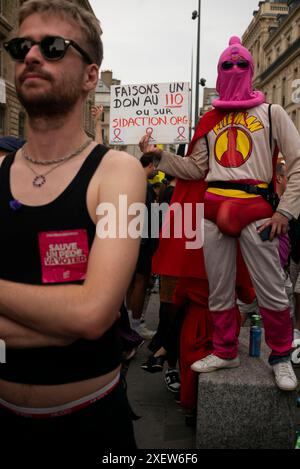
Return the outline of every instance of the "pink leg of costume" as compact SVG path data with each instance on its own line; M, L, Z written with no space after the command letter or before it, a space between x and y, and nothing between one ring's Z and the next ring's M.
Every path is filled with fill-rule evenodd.
M213 324L213 353L221 358L235 358L237 355L238 340L237 335L237 312L235 304L236 255L236 239L222 234L216 225L208 220L205 220L205 230L204 253L205 264L209 283L209 308L212 316Z
M278 239L263 242L257 233L257 227L263 224L265 219L239 227L241 228L239 240L242 254L245 261L254 286L261 311L265 328L266 340L272 351L271 356L287 356L290 351L292 340L292 333L291 320L289 314L289 304L284 285L284 274L281 268L278 250ZM209 299L209 306L212 316L215 330L213 338L214 353L221 358L232 358L236 357L237 341L235 336L236 326L234 322L236 263L236 239L221 232L215 222L205 219L205 233L204 252L205 262L209 283L210 294ZM233 219L235 214L233 209L231 215ZM245 208L249 202L245 199ZM231 230L230 218L228 222ZM238 208L242 209L240 202Z
M265 339L267 344L272 351L272 355L277 357L284 356L288 355L291 349L291 345L293 338L293 330L292 321L290 317L290 309L289 307L282 311L276 311L260 307L260 312L262 317L265 330Z
M292 327L292 321L290 317L289 301L286 292L284 282L285 275L281 267L279 253L279 238L275 238L272 242L268 241L263 242L257 234L257 226L262 225L261 221L248 225L243 231L240 240L241 250L251 276L256 293L265 329L265 335L266 341L272 352L272 356L285 356L289 355L293 338Z
M213 353L217 356L224 359L228 359L235 358L238 353L238 341L239 323L238 318L240 315L238 308L235 305L231 308L226 310L220 311L210 311L212 316L213 324Z

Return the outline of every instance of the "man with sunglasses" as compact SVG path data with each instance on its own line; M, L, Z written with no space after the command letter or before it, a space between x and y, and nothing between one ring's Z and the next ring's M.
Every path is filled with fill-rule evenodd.
M298 383L290 362L290 353L292 341L292 322L290 316L289 303L284 286L284 277L280 264L278 252L278 235L286 233L289 219L298 217L300 210L300 136L285 111L278 105L268 105L262 92L253 90L252 83L254 69L253 58L237 37L232 37L226 50L221 54L218 65L217 91L220 97L213 102L214 109L203 116L199 123L189 149L189 157L179 158L166 152L162 152L148 143L148 136L144 136L140 143L141 152L156 151L160 170L186 180L205 179L207 186L204 200L205 222L204 258L209 284L209 307L214 325L213 342L213 354L192 364L192 370L199 372L209 372L224 368L239 367L237 331L237 308L235 300L236 260L236 244L238 240L254 286L264 324L266 341L271 351L269 362L273 369L277 386L284 391L294 390ZM271 184L275 171L278 149L285 155L288 169L288 181L287 188L277 207Z
M61 455L69 460L84 455L94 461L106 450L136 448L129 407L120 378L120 354L117 324L119 309L133 273L139 249L139 239L96 236L96 224L103 216L95 216L102 201L117 207L119 194L126 194L129 204L145 200L145 181L142 169L136 159L126 154L111 150L88 139L83 129L84 105L89 92L93 91L97 84L102 55L101 29L95 17L72 2L64 0L28 0L20 9L18 35L3 45L15 63L15 78L17 94L28 115L27 142L22 149L1 159L0 178L0 242L2 249L0 268L0 338L6 342L6 364L0 364L0 395L1 453L10 448L10 457L19 456L31 460L40 450L48 457ZM12 443L17 451L11 451Z

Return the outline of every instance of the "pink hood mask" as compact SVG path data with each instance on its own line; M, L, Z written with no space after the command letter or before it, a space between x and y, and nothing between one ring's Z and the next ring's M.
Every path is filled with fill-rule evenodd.
M250 52L246 48L242 46L239 38L234 36L229 40L229 46L221 55L218 64L218 76L216 88L219 95L219 99L214 100L212 104L215 108L226 109L245 109L257 106L265 102L265 97L263 93L252 89L252 81L254 70L253 58ZM241 68L237 65L241 62L247 61L249 64L247 68ZM232 68L225 69L221 66L224 62L233 64Z

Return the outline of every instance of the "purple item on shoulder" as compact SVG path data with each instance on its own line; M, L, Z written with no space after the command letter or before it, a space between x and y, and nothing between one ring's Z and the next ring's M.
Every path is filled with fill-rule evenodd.
M21 202L20 202L17 200L10 200L9 203L10 208L15 211L19 210L22 206Z

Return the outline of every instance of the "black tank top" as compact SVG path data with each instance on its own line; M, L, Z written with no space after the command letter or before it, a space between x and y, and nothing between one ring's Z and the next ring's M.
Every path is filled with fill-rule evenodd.
M51 203L37 207L22 205L13 200L10 187L10 170L16 154L7 155L0 168L0 243L1 249L0 278L9 281L35 285L45 284L44 276L50 274L44 271L45 267L42 261L40 236L48 233L66 236L84 232L86 250L90 250L96 231L96 227L89 214L86 203L87 188L92 177L108 149L102 145L97 145L85 160L77 174L65 190ZM16 349L8 348L6 352L6 364L0 364L0 379L21 383L36 384L61 384L79 381L101 376L115 369L120 364L121 356L117 322L106 333L96 340L91 341L83 339L76 340L72 345L61 347L49 347L25 349ZM82 283L81 279L69 281L65 278L63 284L74 283ZM69 252L63 254L69 256ZM99 290L101 295L101 284Z

